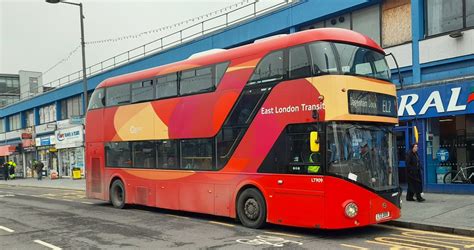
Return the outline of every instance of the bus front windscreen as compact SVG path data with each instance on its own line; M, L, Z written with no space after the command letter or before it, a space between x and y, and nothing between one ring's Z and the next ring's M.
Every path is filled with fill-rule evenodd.
M390 126L383 125L379 126L354 123L343 123L333 122L328 124L327 131L327 159L328 163L327 168L328 173L346 178L359 183L367 187L377 191L384 191L398 188L397 162L395 150L395 138L391 130Z

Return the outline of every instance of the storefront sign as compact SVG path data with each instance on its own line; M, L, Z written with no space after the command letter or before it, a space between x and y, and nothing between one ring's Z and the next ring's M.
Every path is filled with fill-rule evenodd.
M51 122L53 123L42 124L35 127L35 130L37 135L40 134L49 133L55 131L56 127L56 123L55 122Z
M81 124L82 126L83 122L83 118L80 116L73 116L72 118L71 116L70 123L73 124Z
M56 143L55 136L49 136L45 137L42 137L36 138L35 142L37 147L41 146L45 146L54 145Z
M456 115L470 113L474 113L474 99L470 98L472 89L474 86L474 82L468 83L443 85L398 91L399 103L398 114L400 118L407 117L424 118L451 115Z
M55 135L57 143L57 148L66 148L77 147L82 146L83 142L83 127L81 126L76 126L76 127L65 129L59 130L55 132Z
M7 132L5 135L5 139L8 140L16 139L20 139L20 135L21 135L19 131L10 131L12 132Z

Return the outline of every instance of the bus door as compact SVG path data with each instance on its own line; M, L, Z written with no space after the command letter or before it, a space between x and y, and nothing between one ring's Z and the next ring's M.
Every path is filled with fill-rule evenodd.
M276 167L279 173L269 176L269 181L268 186L271 187L271 194L269 220L275 223L298 226L313 227L317 228L322 226L323 220L324 184L324 178L322 174L322 168L323 152L311 153L309 143L309 132L297 133L292 133L290 131L285 135L280 137L277 144L284 145L279 152L273 148L272 151L273 156L279 159Z

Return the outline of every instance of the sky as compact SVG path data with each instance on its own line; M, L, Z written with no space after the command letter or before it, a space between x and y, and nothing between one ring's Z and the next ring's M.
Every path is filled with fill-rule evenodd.
M79 7L63 3L53 4L47 3L43 0L0 0L0 73L9 74L18 74L18 70L23 70L43 72L43 84L51 81L82 69L80 42L80 32ZM85 19L84 22L85 32L86 50L86 64L89 66L159 38L166 34L179 30L192 24L192 22L168 29L139 35L140 33L156 29L208 14L216 16L215 12L228 7L228 12L233 5L244 1L251 2L255 0L82 0ZM118 38L127 36L127 39L97 43L90 42ZM80 2L75 0L69 2Z

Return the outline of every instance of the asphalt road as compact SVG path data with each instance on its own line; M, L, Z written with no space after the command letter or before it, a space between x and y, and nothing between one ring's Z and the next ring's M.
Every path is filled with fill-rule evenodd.
M180 212L140 206L132 206L123 210L119 210L104 202L86 199L83 191L20 187L0 186L0 249L86 249L103 248L114 249L118 248L175 249L217 248L222 249L239 249L246 248L261 249L265 248L304 249L379 249L402 248L474 248L474 238L380 225L354 229L333 231L304 229L271 225L259 230L246 228L232 219L193 213Z

